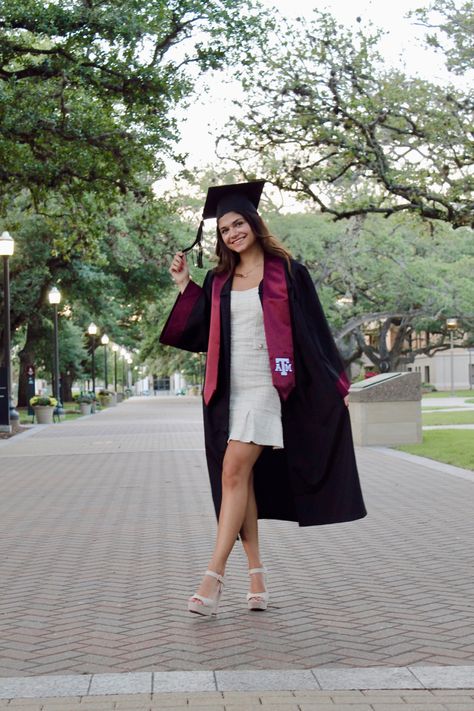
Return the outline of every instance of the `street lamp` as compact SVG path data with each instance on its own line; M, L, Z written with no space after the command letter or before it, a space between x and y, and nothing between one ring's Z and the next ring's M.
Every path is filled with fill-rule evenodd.
M58 305L61 300L61 293L55 286L50 289L48 296L49 303L54 306L54 335L53 352L54 356L53 361L53 396L56 398L57 402L55 413L59 416L64 413L62 405L60 381L59 354L58 318Z
M458 318L446 318L446 326L450 334L450 365L451 387L451 395L454 396L454 332L458 326Z
M92 321L88 328L88 333L91 337L92 341L92 390L95 396L95 338L98 330L96 325Z
M3 368L0 374L0 431L11 432L11 420L19 420L19 414L13 407L11 400L12 387L11 384L11 335L10 312L10 290L9 267L9 257L13 255L14 251L14 241L8 232L4 231L0 236L0 254L3 258L3 280L4 302L4 345Z
M127 354L126 350L123 346L120 350L120 354L122 358L122 392L125 393L125 358Z
M107 390L108 386L108 380L107 357L107 346L110 340L107 334L103 334L102 339L101 337L101 342L104 347L104 372L105 390Z
M127 385L130 389L133 385L133 381L131 369L130 367L127 370ZM133 361L132 357L128 354L126 359L127 363L129 366L131 365Z
M119 345L115 343L113 343L112 348L112 350L114 354L114 390L116 394L117 392L117 354L120 349Z

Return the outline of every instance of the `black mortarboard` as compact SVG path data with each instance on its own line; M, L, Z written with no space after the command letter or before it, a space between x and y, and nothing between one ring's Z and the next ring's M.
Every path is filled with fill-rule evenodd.
M216 218L218 219L228 212L233 211L239 213L249 212L256 214L265 182L264 180L257 180L244 183L216 186L212 186L208 190L201 221L196 238L192 245L181 251L186 252L191 250L197 245L199 246L198 261L198 266L202 267L202 250L201 243L204 220L210 218Z

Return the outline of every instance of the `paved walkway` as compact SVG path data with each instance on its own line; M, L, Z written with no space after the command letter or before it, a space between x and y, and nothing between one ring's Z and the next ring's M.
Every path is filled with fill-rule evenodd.
M16 697L6 700L0 699L0 709L23 711L100 711L116 709L120 711L154 711L160 709L183 711L193 709L203 711L310 711L474 711L474 689L451 688L434 689L412 687L404 688L396 673L392 674L393 689L382 689L368 682L368 689L335 689L329 684L322 688L314 688L314 676L311 683L311 672L293 672L298 678L299 689L295 690L283 690L278 684L261 682L258 673L247 671L247 675L254 675L253 683L234 686L236 690L232 690L232 684L221 682L225 690L194 692L179 690L167 693L158 690L151 693L118 693L121 685L116 683L114 692L110 679L104 680L99 691L98 685L85 695L59 694L51 697L23 698ZM76 692L82 677L74 677ZM86 677L83 686L91 683ZM249 690L238 690L247 686Z
M187 615L184 600L195 588L206 565L215 528L205 465L199 401L186 399L134 398L121 406L74 422L39 428L0 444L0 680L48 675L94 675L137 672L280 670L279 677L292 671L372 668L470 667L474 672L473 481L420 458L402 458L380 448L360 448L358 458L369 516L361 522L299 529L294 523L262 521L263 558L270 571L271 606L265 614L248 614L245 605L246 580L244 556L238 545L230 558L223 601L218 618L211 621ZM67 703L112 708L158 708L152 695L142 699L138 692L131 699L77 695ZM253 693L254 699L225 698L226 691L217 687L200 707L235 709L264 704L258 693L233 689L231 693ZM304 701L293 695L281 708L347 708L334 699L324 700L323 689L305 689L322 697ZM352 710L391 711L363 698L364 686L349 692ZM474 711L472 681L450 702ZM199 704L193 698L159 698L160 708L173 701L178 709ZM69 708L64 699L57 705L45 698L30 701L28 708ZM412 711L399 690L392 699L379 702ZM446 709L448 701L430 698L426 711ZM420 699L439 693L415 687ZM12 696L9 705L19 708L23 697ZM453 697L452 687L442 693Z
M424 412L438 411L440 409L448 411L460 411L460 409L466 410L470 410L474 409L474 402L466 402L470 399L474 399L474 390L472 396L468 397L443 397L439 398L427 397L422 397L422 407Z
M459 424L457 425L439 425L423 426L422 429L425 430L439 430L444 429L442 430L449 429L474 429L474 424Z

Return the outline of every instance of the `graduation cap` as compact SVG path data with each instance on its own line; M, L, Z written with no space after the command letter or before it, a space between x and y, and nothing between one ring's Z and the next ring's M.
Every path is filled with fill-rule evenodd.
M200 223L196 238L190 246L181 251L185 253L190 251L197 245L199 249L197 263L198 267L202 267L202 246L201 244L204 220L210 218L214 218L218 219L228 212L247 213L257 213L258 207L265 182L265 180L258 180L249 182L227 185L213 186L209 188Z

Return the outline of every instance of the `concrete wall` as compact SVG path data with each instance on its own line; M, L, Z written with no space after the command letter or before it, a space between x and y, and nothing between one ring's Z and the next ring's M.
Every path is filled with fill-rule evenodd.
M352 385L349 394L350 413L354 443L359 446L374 445L388 445L418 443L422 441L421 400L421 381L418 373L404 373L400 372L376 376Z
M422 441L422 428L420 403L415 401L401 401L397 402L350 402L350 412L354 442L357 446L378 445L389 445L418 443Z
M439 391L449 391L451 388L451 350L436 353L433 357L421 356L416 356L414 363L407 366L407 371L420 372L422 382L429 382L435 386ZM474 389L474 348L468 349L454 348L452 357L453 359L454 389L469 389L470 385Z

